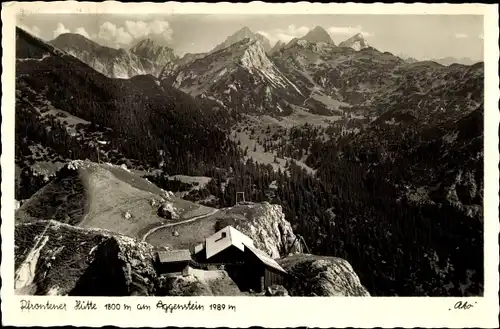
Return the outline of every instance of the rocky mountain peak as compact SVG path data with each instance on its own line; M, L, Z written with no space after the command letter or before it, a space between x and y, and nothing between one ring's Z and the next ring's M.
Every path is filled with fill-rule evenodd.
M344 47L353 48L353 49L358 51L362 49L368 48L369 46L364 37L361 33L358 33L344 41L339 44L339 47Z
M249 28L245 26L233 34L232 36L236 36L242 38L242 37L244 38L253 36L254 34Z
M53 40L56 40L61 41L61 40L77 42L80 41L91 41L82 35L77 33L63 33L59 35Z
M157 62L167 63L173 60L175 57L173 50L169 47L161 45L149 38L147 38L140 41L130 48L130 52L131 52L138 56Z
M89 39L77 33L65 33L61 34L51 41L49 43L58 48L64 50L73 49L83 51L92 52L98 49L102 49L106 53L114 54L117 53L117 50L112 48L101 46Z
M329 44L333 44L333 42L330 36L325 29L319 26L316 26L303 37L301 39L312 43L316 43L323 42Z
M266 37L259 33L255 33L251 31L248 27L244 27L239 30L230 36L223 42L215 47L211 52L219 51L226 48L247 38L252 40L256 40L260 42L265 50L266 51L270 50L271 46L269 41Z

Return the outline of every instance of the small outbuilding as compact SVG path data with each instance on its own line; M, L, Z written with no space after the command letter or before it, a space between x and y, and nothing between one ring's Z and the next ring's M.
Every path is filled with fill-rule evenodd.
M189 273L190 264L192 260L191 254L189 250L173 250L171 251L161 251L157 252L156 267L159 275L165 274L172 275L188 275Z

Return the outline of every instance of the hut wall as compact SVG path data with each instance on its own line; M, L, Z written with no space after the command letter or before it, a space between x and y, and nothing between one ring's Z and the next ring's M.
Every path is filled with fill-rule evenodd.
M182 273L188 271L189 266L189 262L170 262L166 263L158 263L157 266L157 271L159 274L168 273Z
M264 289L266 289L271 286L274 285L283 285L284 283L284 273L281 272L274 269L270 267L266 267L264 271Z

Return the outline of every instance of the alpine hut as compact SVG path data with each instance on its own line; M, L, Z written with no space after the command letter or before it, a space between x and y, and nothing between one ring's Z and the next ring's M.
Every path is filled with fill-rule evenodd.
M239 287L243 291L252 290L260 293L272 285L283 284L287 273L278 263L263 251L256 248L252 239L231 226L227 226L207 238L204 242L194 247L194 257L196 261L201 264L212 264L223 265L228 274Z

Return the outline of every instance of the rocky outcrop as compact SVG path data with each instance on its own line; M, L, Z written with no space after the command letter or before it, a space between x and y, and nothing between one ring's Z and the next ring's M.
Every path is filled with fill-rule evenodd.
M297 254L285 258L278 261L283 268L288 272L289 276L285 286L291 296L371 296L361 283L357 275L350 264L346 260L339 258L318 256L307 254Z
M366 48L370 46L368 44L361 33L357 33L357 34L339 44L339 47L348 47L358 51Z
M273 258L277 258L295 252L301 252L302 246L294 233L290 223L286 220L281 206L265 202L256 204L242 204L222 210L224 214L217 224L218 230L230 224L238 230L252 238L256 247L266 252Z
M144 296L154 295L156 274L153 264L153 253L152 246L121 235L114 235L107 231L98 229L84 229L71 226L55 221L35 221L27 223L17 224L15 230L15 288L16 294L43 295L110 296L129 296L133 295Z

